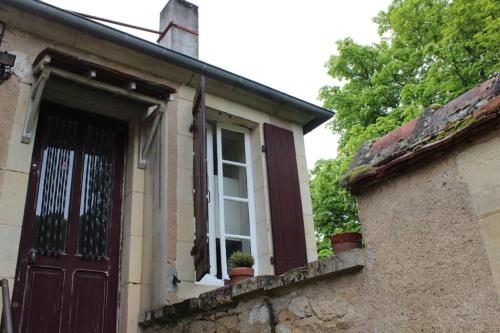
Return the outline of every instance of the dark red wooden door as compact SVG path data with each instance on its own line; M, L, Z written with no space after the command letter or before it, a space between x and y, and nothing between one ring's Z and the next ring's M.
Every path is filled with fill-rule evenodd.
M266 123L264 127L264 131L270 202L271 219L273 239L275 273L279 275L291 269L307 265L307 259L304 226L301 197L293 135L291 131Z
M87 333L116 332L119 252L124 158L127 128L126 124L109 119L80 112L52 104L43 104L41 110L32 162L12 303L15 332L37 333L76 332Z

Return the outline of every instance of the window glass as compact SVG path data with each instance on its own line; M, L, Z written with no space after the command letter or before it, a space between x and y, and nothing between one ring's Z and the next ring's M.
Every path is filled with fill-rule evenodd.
M70 149L51 147L46 147L43 153L40 181L38 191L34 232L33 245L35 249L39 250L41 255L49 255L64 253L69 214L72 174L74 159L74 151Z
M224 191L224 195L238 197L243 198L247 198L247 185L246 168L244 167L226 164L224 164L223 167L224 185L223 183Z
M78 233L77 252L85 258L96 259L106 256L107 252L107 237L108 225L110 221L111 197L112 178L113 174L112 151L112 145L114 133L110 130L97 128L90 126L86 136L81 195L80 214L78 229Z
M221 128L214 124L209 124L211 131L207 132L207 157L210 164L209 170L209 182L211 190L210 196L209 215L211 229L209 231L209 243L211 263L211 273L221 280L227 273L227 259L236 251L242 251L253 255L251 245L252 239L240 239L251 237L250 228L249 193L247 174L247 166L245 139L246 134ZM220 156L216 155L219 148ZM219 141L221 146L217 147ZM225 257L222 256L225 251Z
M225 230L226 234L232 234L237 235L250 236L248 205L246 202L240 202L226 199L224 202L224 212Z
M34 223L33 247L43 255L57 255L65 252L65 247L69 216L71 189L75 155L74 145L76 141L77 123L54 116L48 116L48 135L47 144L43 151Z
M223 129L221 131L222 150L223 160L226 160L236 162L245 163L245 153L244 134L239 132L230 131Z

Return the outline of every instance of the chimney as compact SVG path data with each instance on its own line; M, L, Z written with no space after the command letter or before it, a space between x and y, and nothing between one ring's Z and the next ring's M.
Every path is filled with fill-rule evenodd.
M158 43L163 46L195 58L198 58L198 6L184 0L169 0L160 15L160 30L162 33L158 39Z

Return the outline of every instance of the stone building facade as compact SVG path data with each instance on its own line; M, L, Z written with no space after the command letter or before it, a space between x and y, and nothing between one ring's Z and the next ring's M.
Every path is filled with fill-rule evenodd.
M327 332L497 332L500 328L500 292L499 285L500 221L498 217L500 198L499 172L500 168L500 76L496 74L493 78L438 109L429 109L418 119L361 148L344 182L358 197L360 220L363 228L364 248L340 254L278 277L256 278L241 285L210 292L176 306L167 306L145 314L142 323L147 332Z
M194 14L198 9L181 0L170 3L183 12L182 30L164 18L161 44L172 47L188 32L188 56L131 36L42 2L22 0L1 0L0 21L6 25L0 49L16 57L11 77L0 84L0 275L14 286L12 308L17 317L16 332L65 332L76 327L88 333L95 322L102 332L279 332L336 331L359 332L495 332L500 328L499 143L499 82L497 76L437 110L427 109L423 116L375 142L364 145L345 180L348 187L358 196L360 219L363 226L364 248L317 262L303 135L331 117L333 113L192 58L197 55ZM211 152L221 169L227 164L247 170L247 197L219 198L248 204L253 236L245 236L256 260L257 276L239 285L219 288L224 279L212 263L211 280L198 281L193 256L195 190L193 118L202 112L195 107L202 90L204 114L212 127L212 140L225 129L245 136L245 161L236 161L241 155L224 158ZM114 186L116 205L99 204L100 211L113 207L118 229L114 262L102 250L102 244L73 256L62 250L59 235L53 239L33 228L33 210L39 216L39 174L48 173L47 163L63 159L58 172L65 176L73 163L81 165L80 174L98 162L97 179L106 166L98 156L111 141L119 145L113 156L124 157L113 175L122 175L122 186ZM291 216L303 232L303 266L276 277L276 246L273 228L277 224L274 210L288 199L271 205L273 177L269 178L270 146L265 133L268 126L281 128L280 133L288 133L289 161L296 165L295 199L302 217ZM57 141L46 154L41 143L50 141L45 134L69 119L78 123L79 140L73 140L72 131L65 131L71 147ZM81 160L67 159L100 135L85 135L108 122L118 140L102 140ZM73 225L70 252L103 237L86 234L80 238L79 229ZM78 279L73 288L59 286L65 271L73 269ZM25 320L27 304L37 305L35 325ZM73 195L81 206L89 204L66 187L58 203ZM72 211L77 220L88 220L96 210ZM50 221L69 223L49 209ZM82 177L75 185L85 189L89 178ZM68 266L54 267L57 260L68 260ZM209 170L214 180L225 186L214 170ZM49 239L51 248L41 248L39 242ZM37 244L27 242L36 230ZM71 290L82 291L77 303ZM283 243L293 252L297 243ZM113 296L99 302L100 293ZM200 89L202 77L207 78L205 89ZM54 328L53 323L74 326ZM108 262L116 271L106 271ZM46 283L35 288L33 281ZM117 281L105 279L113 274ZM66 207L57 214L67 214Z
M97 327L106 332L140 332L139 315L156 307L194 297L223 285L226 271L223 251L210 241L221 269L210 271L211 279L198 281L192 253L195 233L194 219L193 140L193 101L203 76L206 80L203 91L203 115L212 128L212 138L223 138L213 146L224 144L225 137L239 140L245 160L236 160L242 153L222 158L232 147L229 143L221 148L222 154L212 153L212 159L223 166L218 170L237 169L243 185L229 196L222 192L219 202L233 202L224 214L239 217L247 229L239 233L228 230L225 236L231 246L226 249L226 256L239 247L251 252L257 263L253 266L258 276L276 273L271 261L276 249L273 234L276 218L271 223L270 182L280 180L268 178L269 152L264 152L266 126L280 129L287 136L288 158L296 165L293 192L302 216L295 220L303 243L303 264L317 260L303 135L331 117L332 112L198 60L197 55L197 7L183 0L171 0L162 13L159 45L145 41L78 15L38 1L2 1L0 5L0 22L5 25L0 50L16 57L11 76L0 84L0 277L10 281L16 332L49 332L70 330L51 326L73 322L85 332L96 317ZM109 209L116 228L99 229L106 216L99 218L96 234L88 235L92 228L72 226L71 217L86 221ZM108 204L92 195L107 186L103 178L108 171L123 185L109 188L115 201ZM76 275L74 287L60 287L64 274L73 269ZM113 140L102 139L94 131L109 123ZM113 260L102 247L114 231ZM90 316L79 323L60 318L74 318L74 312ZM219 184L234 192L236 187L225 177ZM69 303L84 307L64 315ZM115 169L109 171L106 157L113 158ZM105 156L110 142L119 146ZM45 215L43 225L31 216ZM78 303L71 290L78 292L83 301ZM90 151L85 150L94 140L100 141ZM44 198L58 195L44 207ZM27 312L28 304L38 307L36 311ZM92 185L88 176L92 171L96 180ZM50 137L59 130L63 139ZM66 259L68 267L55 267ZM33 312L34 322L25 319ZM89 210L71 208L77 204ZM218 175L212 170L212 182ZM44 312L59 307L60 311ZM97 300L106 293L106 300ZM206 207L210 196L207 192Z

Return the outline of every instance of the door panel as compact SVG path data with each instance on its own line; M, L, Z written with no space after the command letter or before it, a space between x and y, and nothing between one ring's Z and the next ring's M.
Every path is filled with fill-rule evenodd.
M124 123L52 104L42 104L34 150L13 295L13 317L17 332L59 333L74 332L116 332L118 277L124 154L127 142L126 137L127 127Z
M64 273L61 269L48 268L42 267L34 267L29 269L28 277L27 294L27 300L28 306L24 332L31 333L47 333L58 332L60 327L60 317L63 294L61 286L63 285Z
M107 278L106 274L100 272L82 271L77 271L74 276L73 288L74 292L73 297L74 308L72 319L71 332L80 333L102 333L104 328L105 310L107 285Z

